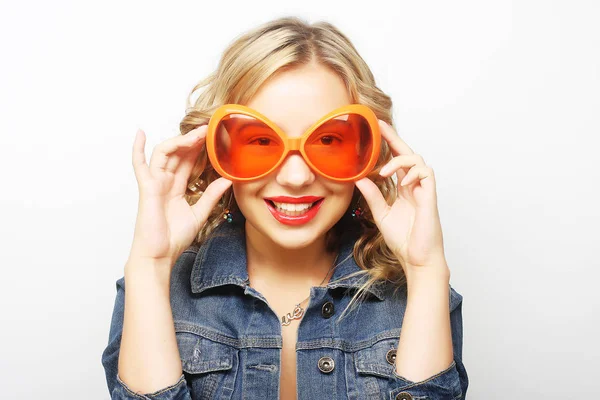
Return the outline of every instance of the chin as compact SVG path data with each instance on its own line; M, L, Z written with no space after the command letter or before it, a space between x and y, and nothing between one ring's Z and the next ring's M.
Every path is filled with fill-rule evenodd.
M305 248L309 246L320 238L326 234L327 230L320 226L305 226L300 228L287 226L275 220L264 223L256 224L255 221L248 220L255 230L259 232L275 244L284 249L293 250Z
M290 231L286 232L275 232L275 235L269 236L271 240L282 248L290 250L296 250L305 248L309 246L326 233L324 232L319 232L318 234L314 231L298 232L300 231Z

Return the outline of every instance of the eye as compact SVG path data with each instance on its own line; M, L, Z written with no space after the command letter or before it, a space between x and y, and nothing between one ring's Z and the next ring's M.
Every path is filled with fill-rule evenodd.
M257 144L260 146L268 146L271 144L272 140L272 139L265 137L260 137L249 141L249 144Z
M333 137L329 136L324 136L322 137L321 138L321 143L324 144L331 144L333 141L334 140Z
M319 144L325 145L329 145L336 144L336 142L340 143L342 142L342 138L337 135L331 134L326 134L319 136L313 143L319 141Z

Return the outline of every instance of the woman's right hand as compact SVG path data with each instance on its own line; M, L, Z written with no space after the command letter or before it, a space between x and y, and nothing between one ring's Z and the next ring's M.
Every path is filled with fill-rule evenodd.
M153 150L149 165L146 163L144 150L146 140L145 133L140 129L136 134L133 149L133 166L139 190L138 212L130 258L141 258L159 261L169 260L171 267L176 259L192 242L206 221L211 211L232 182L224 178L219 178L210 184L196 203L191 207L184 197L191 171L200 153L207 131L207 125L203 125L185 134L170 138L158 144Z

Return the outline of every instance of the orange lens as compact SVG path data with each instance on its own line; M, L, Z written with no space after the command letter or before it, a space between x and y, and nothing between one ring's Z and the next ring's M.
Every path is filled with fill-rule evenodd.
M215 142L215 151L219 163L225 172L237 178L250 178L258 176L268 171L278 162L282 155L285 147L280 137L269 126L253 117L242 114L229 114L220 121L216 129Z
M367 167L373 150L373 136L369 123L361 114L343 114L327 121L318 127L307 139L304 146L305 152L311 163L323 173L332 177L342 179L354 177L359 174Z

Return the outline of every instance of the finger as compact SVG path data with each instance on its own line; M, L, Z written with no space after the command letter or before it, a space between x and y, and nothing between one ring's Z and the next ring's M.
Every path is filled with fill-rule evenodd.
M191 207L197 219L201 225L205 223L210 213L224 193L231 185L232 181L222 177L220 177L208 185L208 186L201 196L199 200Z
M407 186L413 183L419 182L422 187L430 187L431 185L435 185L435 180L432 168L428 167L412 167L409 171L401 182L400 181L400 186Z
M362 178L362 179L355 181L355 185L361 192L370 209L376 224L380 227L380 223L387 214L389 210L389 207L380 190L375 183L368 178Z
M186 154L182 155L179 164L176 168L174 175L173 187L176 193L185 193L186 190L190 182L191 173L196 166L203 171L206 167L208 160L206 160L203 164L199 164L199 159L202 151L202 146L197 146L193 149L191 149ZM170 157L174 159L174 156Z
M411 168L414 166L425 166L425 163L421 155L416 154L410 155L403 155L397 156L393 158L385 165L380 170L379 174L386 177L391 175L399 169L402 168ZM398 178L401 179L400 175Z
M200 127L192 131L188 132L184 137L195 131L199 131L196 133L197 139L188 147L181 147L175 152L170 155L166 167L165 165L165 170L172 171L179 171L184 163L190 164L190 160L196 161L206 137L207 129L200 129Z
M414 153L412 149L400 138L395 130L388 124L382 120L378 120L381 134L389 145L393 155L395 156L400 155L408 155Z
M179 158L179 162L175 170L175 174L178 178L180 177L184 182L184 186L187 186L187 182L193 169L198 163L202 151L202 146L198 145L186 153L180 156L173 156L170 158Z
M145 146L146 140L145 133L140 129L138 129L135 138L133 146L132 155L132 164L134 169L134 173L138 184L145 180L149 178L149 169L145 157Z
M187 134L183 135L178 135L166 140L155 147L151 156L149 168L164 170L174 173L179 163L179 158L176 159L176 162L170 163L169 162L173 154L183 149L188 149L204 141L204 135L200 134L206 130L205 125L191 131Z

